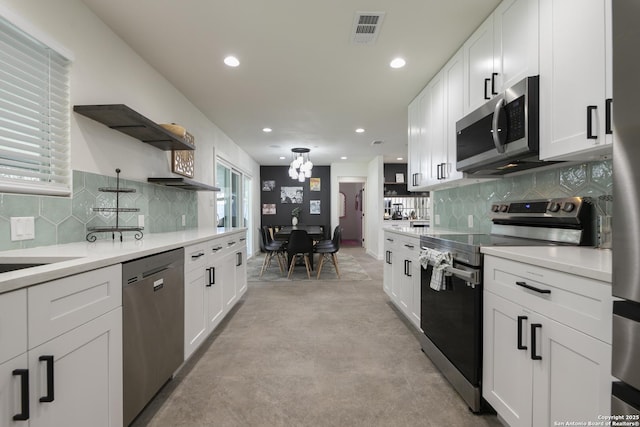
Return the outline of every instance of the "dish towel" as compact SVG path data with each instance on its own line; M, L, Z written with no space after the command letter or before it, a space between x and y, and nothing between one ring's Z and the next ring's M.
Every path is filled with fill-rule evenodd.
M445 271L446 267L451 267L453 262L453 258L450 252L442 252L427 248L422 248L419 256L419 260L422 267L426 269L429 264L433 265L433 270L430 282L430 287L436 291L445 290L445 276L450 276L451 274Z

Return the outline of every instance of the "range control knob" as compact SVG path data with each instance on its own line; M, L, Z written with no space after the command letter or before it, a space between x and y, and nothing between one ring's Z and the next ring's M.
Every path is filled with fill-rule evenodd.
M558 212L560 209L560 204L556 202L550 202L548 207L547 210L551 212Z
M508 208L508 205L500 205L500 212L504 212L503 213L507 212Z
M563 211L568 212L570 212L574 210L575 208L575 204L572 202L566 202L563 207Z
M491 211L494 212L498 212L500 208L500 206L496 204L495 204L491 206Z

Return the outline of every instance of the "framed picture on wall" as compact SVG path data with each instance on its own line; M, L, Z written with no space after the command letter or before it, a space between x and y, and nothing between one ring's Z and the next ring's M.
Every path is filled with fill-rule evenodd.
M274 190L276 185L276 184L275 180L264 180L263 183L262 187L262 191L266 191L270 192Z
M321 191L321 179L318 177L313 177L309 179L310 187L310 191Z
M262 207L262 215L275 215L276 213L276 204L263 204Z
M310 214L313 215L320 215L321 213L321 200L310 200Z
M281 187L281 203L286 204L291 203L295 204L299 204L303 203L303 187L298 186L296 187Z
M396 183L404 183L404 174L402 173L396 173L395 175L396 179Z

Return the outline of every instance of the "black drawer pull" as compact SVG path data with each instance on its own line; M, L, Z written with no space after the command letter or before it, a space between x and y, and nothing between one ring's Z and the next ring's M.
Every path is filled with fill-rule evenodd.
M529 318L526 316L518 316L517 319L517 349L522 350L527 350L527 346L522 344L522 323Z
M536 354L536 346L537 348L536 341L536 329L541 329L543 325L539 324L532 324L531 327L531 347L532 345L531 358L533 360L542 360L542 356Z
M597 135L593 134L593 111L597 111L597 106L587 106L587 139L597 139Z
M213 267L205 269L208 273L208 283L206 286L206 287L210 287L215 284L215 268Z
M484 99L489 101L490 97L488 94L488 85L491 79L487 78L485 78L484 81Z
M498 73L494 73L496 72L492 73L491 82L491 93L492 95L496 95L498 94L495 89L495 79L498 75Z
M237 252L236 255L236 267L237 267L243 264L243 257L242 252Z
M542 289L526 284L526 282L518 281L517 280L516 285L529 289L542 294L550 294L551 290L546 289Z
M12 375L17 376L21 376L21 412L13 416L13 420L18 421L23 421L28 420L30 415L29 398L29 373L28 369L17 369L13 370Z
M403 245L409 249L414 249L414 245L407 244Z
M203 256L204 256L204 252L201 252L197 254L191 255L191 259L194 260L195 260Z
M42 361L46 362L46 372L47 392L46 396L40 397L39 402L54 402L54 356L52 355L39 356L39 361Z
M607 98L605 102L605 133L607 134L611 134L613 133L612 126L612 104L613 100L611 98Z

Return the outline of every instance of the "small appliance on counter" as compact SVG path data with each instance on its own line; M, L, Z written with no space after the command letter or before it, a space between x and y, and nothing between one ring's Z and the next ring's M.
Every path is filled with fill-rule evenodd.
M401 220L403 219L403 215L402 211L403 207L403 204L399 203L394 203L393 205L395 209L392 215L392 220Z

